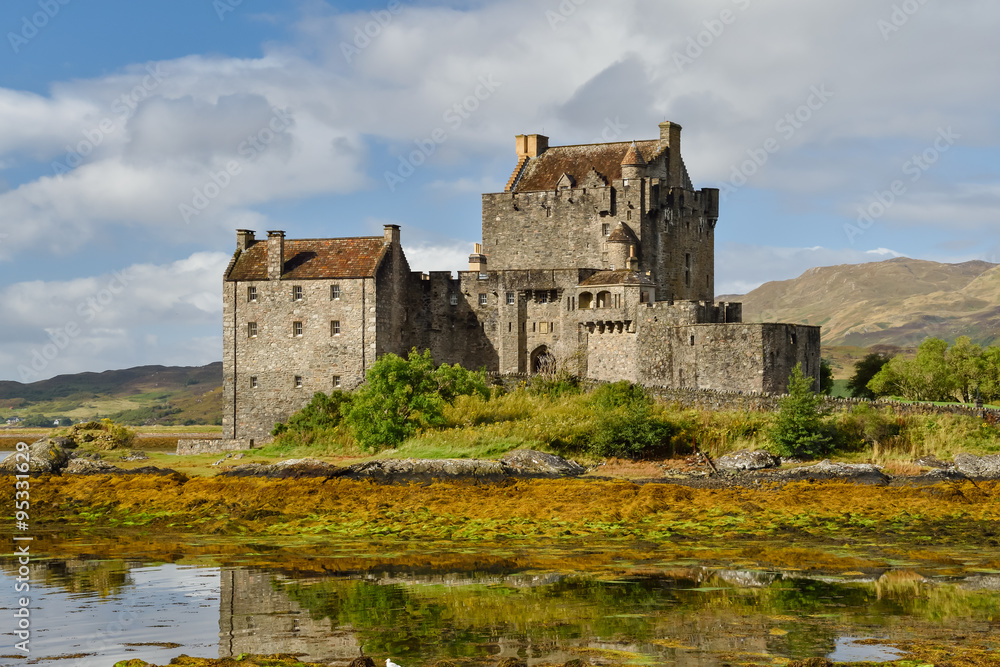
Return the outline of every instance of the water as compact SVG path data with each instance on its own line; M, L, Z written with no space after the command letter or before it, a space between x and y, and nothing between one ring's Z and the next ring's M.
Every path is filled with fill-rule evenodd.
M825 576L687 566L664 568L638 567L606 577L554 571L397 571L362 570L336 575L323 572L331 565L318 562L307 570L161 564L152 566L119 560L46 561L32 566L32 659L76 656L70 665L111 667L118 660L137 657L160 665L181 654L204 657L233 657L243 653L292 653L312 662L345 663L361 653L415 667L444 659L493 665L502 657L519 656L533 663L561 664L576 657L595 664L622 663L712 666L734 661L829 656L838 660L889 660L900 655L881 641L954 636L960 633L988 632L1000 615L1000 578L990 575L927 577L905 570L862 575ZM25 664L10 648L15 640L6 627L0 664ZM0 595L0 618L11 619L12 595ZM12 591L14 570L8 562L3 571L2 590Z

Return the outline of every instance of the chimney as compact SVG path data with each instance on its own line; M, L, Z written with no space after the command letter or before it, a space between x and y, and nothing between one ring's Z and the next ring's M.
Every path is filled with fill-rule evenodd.
M482 252L482 243L475 243L474 253L469 256L469 271L483 273L487 271L487 257Z
M683 187L683 167L681 155L681 133L682 127L678 124L667 121L660 124L660 138L659 145L661 150L669 147L668 173L667 186L671 188L676 187Z
M244 251L254 244L255 240L255 233L253 230L237 229L237 250Z
M388 224L384 226L384 243L398 245L400 244L400 226L398 225Z
M630 244L629 249L629 257L627 263L627 267L629 271L637 272L639 268L639 263L638 259L635 255L635 246Z
M269 280L280 280L283 271L284 259L284 243L285 231L268 231L267 261L268 277Z
M515 137L516 141L516 151L519 158L526 157L530 158L535 157L545 152L548 148L548 144L549 138L543 135L536 134L530 135L518 135Z

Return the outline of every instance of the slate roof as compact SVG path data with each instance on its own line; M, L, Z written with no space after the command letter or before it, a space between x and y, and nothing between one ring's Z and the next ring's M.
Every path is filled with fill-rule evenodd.
M646 275L634 271L626 270L617 270L613 271L600 271L587 278L579 283L580 287L595 286L624 285L654 285L653 281Z
M637 237L632 229L626 224L622 222L619 222L607 238L607 242L617 242L638 244L639 242Z
M622 165L624 159L634 143L640 157L648 163L660 150L659 140L647 140L636 142L623 142L551 147L539 156L529 159L513 190L515 192L555 190L557 182L564 173L571 175L577 182L581 182L592 168L609 181L621 179Z
M621 163L624 166L644 166L648 163L644 159L641 152L638 148L635 141L633 141Z
M383 236L349 238L285 240L284 245L285 264L282 279L290 280L373 277L387 246ZM261 239L241 253L225 278L230 281L267 280L267 241Z

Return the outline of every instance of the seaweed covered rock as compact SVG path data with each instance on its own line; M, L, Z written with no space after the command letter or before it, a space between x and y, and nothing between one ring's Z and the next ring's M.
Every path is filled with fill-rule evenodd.
M70 458L69 453L64 447L48 438L43 438L30 445L26 453L28 458L28 471L34 473L59 473L68 465ZM16 453L9 456L0 463L0 471L9 473L18 472L17 465L25 462L24 458Z
M272 464L259 464L253 463L238 465L218 473L219 477L262 477L274 479L323 478L325 479L344 476L347 469L315 459L308 458L304 459L293 459L282 461Z
M716 460L715 465L720 471L729 472L736 472L775 468L780 465L780 461L768 452L763 450L742 450L721 457Z
M352 479L365 479L385 483L431 483L437 481L488 483L500 482L510 478L511 469L499 461L472 459L384 459L352 465L348 469L347 476Z
M527 667L527 663L519 658L512 657L508 657L501 660L497 663L497 667Z
M765 479L769 481L786 482L806 480L838 480L870 485L885 486L891 483L891 478L882 471L878 466L871 464L857 464L835 463L827 459L817 464L784 470L762 470L755 473L760 479Z
M577 463L558 456L534 450L524 449L510 451L499 460L510 467L516 474L532 476L556 477L575 476L581 475L587 470Z

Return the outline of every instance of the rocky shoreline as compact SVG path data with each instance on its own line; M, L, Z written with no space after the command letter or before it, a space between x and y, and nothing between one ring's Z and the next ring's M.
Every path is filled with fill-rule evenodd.
M342 467L317 459L290 459L268 464L258 463L239 464L220 471L216 476L232 478L250 477L276 479L316 478L367 481L382 484L426 484L440 482L471 484L503 484L519 480L577 478L606 481L610 479L560 456L532 450L513 450L499 459L381 459ZM807 465L800 461L783 461L764 451L741 451L721 457L715 462L702 458L704 470L631 480L638 483L665 483L704 488L753 487L802 481L823 481L836 480L875 486L927 486L944 482L987 481L1000 479L1000 455L977 456L959 453L951 464L928 458L914 462L930 470L918 475L891 475L878 465L841 463L827 460ZM29 472L76 475L182 475L175 470L151 466L121 468L100 459L98 455L78 455L69 438L43 438L29 446ZM16 457L12 456L0 463L0 473L15 473ZM137 452L130 460L146 459L144 454ZM233 452L217 463L241 456Z

